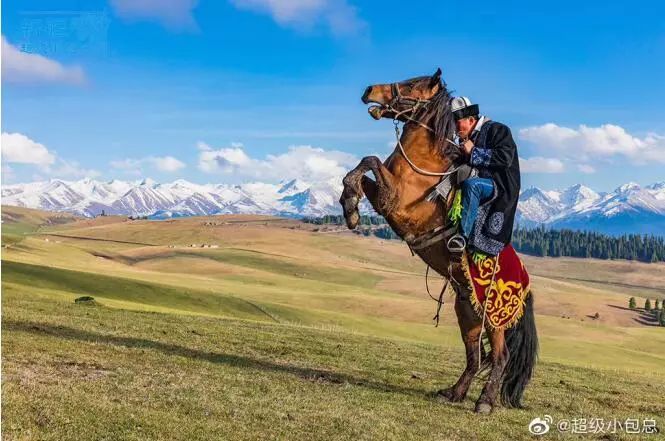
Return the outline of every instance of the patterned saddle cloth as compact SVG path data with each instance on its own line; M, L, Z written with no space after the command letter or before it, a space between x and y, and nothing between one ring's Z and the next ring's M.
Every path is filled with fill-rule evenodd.
M524 313L524 303L529 292L529 275L523 263L510 243L501 252L498 256L488 256L475 262L469 253L463 261L463 267L470 284L472 305L480 317L486 312L486 322L494 329L508 329L516 323ZM494 283L492 283L492 275L495 270Z

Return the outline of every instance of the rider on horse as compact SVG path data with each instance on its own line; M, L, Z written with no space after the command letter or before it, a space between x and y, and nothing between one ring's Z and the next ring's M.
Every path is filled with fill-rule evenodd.
M479 115L479 106L473 103L466 97L456 97L451 100L452 110L461 147L470 166L477 170L477 176L470 177L462 183L462 214L460 224L462 249L467 246L474 251L489 255L498 255L511 240L514 220L520 189L520 173L517 149L509 128L501 123L492 121L485 116Z

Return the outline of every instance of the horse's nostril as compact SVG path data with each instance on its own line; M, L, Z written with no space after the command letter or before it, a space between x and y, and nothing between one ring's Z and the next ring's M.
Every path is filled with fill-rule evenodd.
M365 103L366 105L368 97L372 90L372 86L368 86L365 90L364 93L361 98L364 104Z

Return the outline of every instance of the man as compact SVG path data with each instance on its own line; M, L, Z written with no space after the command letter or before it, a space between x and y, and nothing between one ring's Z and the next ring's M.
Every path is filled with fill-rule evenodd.
M508 126L479 115L479 106L473 103L466 97L457 97L452 99L451 104L460 143L468 163L478 171L477 176L468 179L462 183L462 215L460 223L461 234L464 238L463 244L472 250L489 255L497 255L510 242L520 189L520 174L517 148Z

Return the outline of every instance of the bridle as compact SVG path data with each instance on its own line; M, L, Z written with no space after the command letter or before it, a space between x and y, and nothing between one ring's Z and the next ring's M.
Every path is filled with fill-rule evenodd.
M418 112L428 107L431 102L430 99L415 98L402 95L400 91L398 83L391 83L391 90L393 97L389 103L383 109L394 112L393 122L397 128L399 121L399 117L402 116L406 119L419 125L432 133L435 133L433 129L415 118ZM410 106L404 110L400 111L394 107L395 105Z
M420 168L411 161L404 149L400 140L399 117L403 117L409 121L415 123L433 133L436 133L432 128L417 119L417 114L422 110L427 108L431 102L431 99L424 99L405 96L401 94L398 83L391 83L391 89L393 97L389 103L383 106L383 109L394 113L393 121L397 143L403 156L412 168L419 173L428 176L448 176L456 172L459 167L456 167L449 171L441 172L432 172ZM460 149L458 144L446 137L446 141ZM394 105L407 106L404 110L400 111Z

